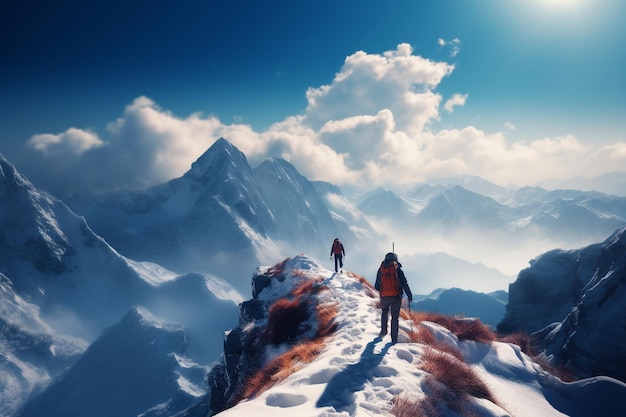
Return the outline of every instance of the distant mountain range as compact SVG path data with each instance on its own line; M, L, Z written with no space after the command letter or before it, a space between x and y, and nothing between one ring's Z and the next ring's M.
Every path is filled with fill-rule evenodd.
M446 289L442 288L437 290L426 296L414 296L414 300L412 304L412 308L418 311L435 312L453 316L471 317L478 318L484 323L495 329L504 316L508 299L507 292L501 291L487 294L469 290L464 290L457 288L452 288Z
M404 228L431 235L462 235L468 232L478 231L494 239L504 240L532 238L547 238L555 240L603 239L619 227L626 224L626 198L593 191L562 190L550 191L536 187L525 187L517 189L505 189L481 180L480 186L474 185L474 189L484 189L486 194L480 194L456 184L420 184L402 196L388 190L380 189L358 204L358 208L368 216L388 218Z
M625 224L625 198L593 192L549 191L540 188L504 189L479 179L458 177L455 184L442 182L418 185L400 194L379 189L357 202L331 183L309 181L284 159L269 159L252 169L242 152L222 138L203 154L182 177L149 189L92 194L82 191L63 202L36 188L0 155L0 351L0 417L12 416L30 399L21 416L39 415L49 400L68 392L99 392L94 386L117 386L121 391L119 404L108 404L105 397L73 404L76 408L59 407L58 416L71 409L80 415L96 408L116 414L123 409L154 416L179 412L207 393L206 371L222 351L224 331L236 325L240 302L250 290L251 276L259 269L295 254L307 253L313 259L326 261L333 237L340 237L347 248L346 267L373 281L378 265L394 243L414 294L455 287L415 301L433 309L454 303L454 314L476 315L491 323L502 307L503 294L476 294L506 289L514 277L491 266L505 256L525 256L519 250L529 237L567 241L590 240L613 227L601 240ZM540 301L554 293L552 309L536 305L526 311L528 324L539 323L532 331L545 329L557 322L544 349L556 358L576 358L571 349L582 329L589 311L587 300L596 299L596 307L610 297L597 295L609 276L623 274L617 262L610 270L609 254L620 250L608 241L581 251L573 261L567 250L533 260L533 274L546 264L554 287L539 288ZM516 311L527 272L523 271L511 289L510 311ZM461 238L467 241L466 251L445 251L446 246L453 247ZM124 372L132 375L127 384L114 384ZM141 385L141 395L132 389L141 380L155 382ZM481 303L494 307L488 311L471 309ZM596 284L580 298L580 291L592 282ZM585 280L569 282L572 271ZM150 369L135 367L145 359ZM540 246L531 246L535 258ZM77 398L69 395L66 405Z

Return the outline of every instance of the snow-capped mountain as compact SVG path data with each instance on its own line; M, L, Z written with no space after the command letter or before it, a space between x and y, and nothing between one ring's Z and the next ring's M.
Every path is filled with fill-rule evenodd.
M339 218L333 217L309 181L298 173L292 165L283 160L267 160L252 170L244 154L223 138L214 143L192 166L190 170L181 177L147 190L112 192L102 196L76 195L67 202L77 213L84 215L92 228L123 254L137 260L153 261L178 272L198 271L214 273L227 279L240 291L248 290L249 270L278 257L280 253L306 252L319 257L324 256L333 238L341 234L342 241L349 242L355 240L353 231Z
M371 216L382 219L388 219L395 222L404 223L415 215L416 210L405 200L401 198L391 191L381 189L380 191L370 196L357 205L358 209Z
M387 212L386 217L392 216L390 207L393 207L394 217L403 227L412 226L412 230L430 233L453 235L479 230L483 233L498 239L537 237L548 237L552 239L597 239L610 233L617 228L626 223L626 198L594 192L586 192L574 190L561 190L549 191L536 187L525 187L513 190L502 189L501 194L483 195L466 189L459 185L423 184L401 197L390 191L380 190L358 206L366 215L377 216Z
M622 324L626 312L626 226L618 230L603 242L577 250L566 251L556 250L543 254L532 262L530 267L520 272L516 281L509 288L509 302L504 319L498 327L501 331L509 333L517 331L535 332L537 338L544 339L545 352L556 363L581 376L609 375L626 381L626 369L623 365L623 359L626 352L626 330Z
M104 416L170 415L187 408L206 392L205 379L208 368L194 363L189 359L187 349L187 336L182 325L165 322L153 316L145 309L138 307L130 311L117 324L106 329L100 338L95 341L72 367L40 394L28 402L16 415L26 417Z
M184 327L187 337L186 360L208 366L219 354L222 345L214 340L220 340L224 329L232 327L241 297L228 283L210 274L194 273L179 276L155 264L134 261L122 256L91 230L83 218L76 215L63 203L38 190L15 170L10 163L0 156L0 323L0 351L2 372L0 390L2 417L10 415L31 395L44 390L47 385L70 367L105 328L116 323L130 310L140 305L162 320L173 321Z
M517 345L497 338L477 321L417 312L409 314L404 310L400 323L400 342L394 345L385 337L379 338L380 315L375 292L368 281L353 272L332 273L302 254L271 267L260 267L255 276L259 288L254 298L242 304L240 324L227 333L222 361L211 372L212 398L206 398L179 416L207 416L226 407L219 416L308 416L435 415L446 417L464 415L528 417L618 415L626 405L626 384L610 377L597 377L571 382L564 382L544 368Z

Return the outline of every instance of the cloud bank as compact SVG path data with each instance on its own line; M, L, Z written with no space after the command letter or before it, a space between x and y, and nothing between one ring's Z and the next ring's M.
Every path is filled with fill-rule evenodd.
M452 75L455 66L444 62L435 62L414 54L410 44L399 44L395 50L374 54L359 51L349 56L329 84L306 90L308 105L303 114L294 115L258 133L246 124L224 124L218 118L196 114L185 117L175 116L147 97L139 97L126 107L122 117L110 123L101 135L74 126L59 134L43 134L32 136L28 145L39 168L35 182L59 195L81 188L99 189L151 186L182 175L200 155L220 137L224 137L236 145L254 165L267 157L281 157L293 163L302 174L310 178L370 188L389 183L412 183L443 176L466 174L478 175L499 184L527 185L548 178L566 178L574 176L592 176L611 171L622 171L626 163L626 142L597 148L582 144L572 135L545 138L528 142L521 141L510 143L505 136L511 127L504 127L504 132L487 133L473 126L434 130L433 122L442 120L458 106L466 105L468 94L456 93L444 102L437 88L443 79Z

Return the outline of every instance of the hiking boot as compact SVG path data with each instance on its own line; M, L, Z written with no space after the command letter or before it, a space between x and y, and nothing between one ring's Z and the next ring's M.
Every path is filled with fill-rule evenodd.
M383 330L382 329L380 333L379 333L378 337L382 339L387 333L387 331Z

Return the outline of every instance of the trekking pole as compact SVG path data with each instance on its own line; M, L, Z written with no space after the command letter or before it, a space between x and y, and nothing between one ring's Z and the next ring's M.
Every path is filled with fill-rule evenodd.
M410 304L410 300L408 303L409 317L410 323L411 333L414 333L413 326L413 321L411 308Z

